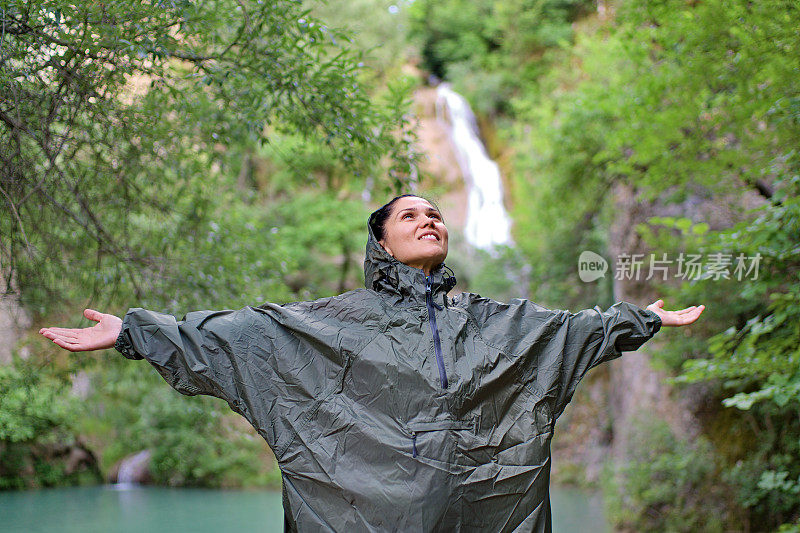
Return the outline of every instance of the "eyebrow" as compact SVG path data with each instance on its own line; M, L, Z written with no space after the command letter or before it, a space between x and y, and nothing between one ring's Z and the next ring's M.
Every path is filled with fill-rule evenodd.
M441 218L442 216L441 212L437 209L431 206L423 209L427 212L433 212L437 213ZM411 207L412 208L405 208L400 210L397 214L398 216L405 212L410 211L414 212L418 210L419 209L415 208Z

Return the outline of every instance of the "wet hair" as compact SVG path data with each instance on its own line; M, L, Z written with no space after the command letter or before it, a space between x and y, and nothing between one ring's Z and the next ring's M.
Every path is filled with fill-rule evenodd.
M439 212L438 206L432 201L416 194L402 194L394 198L372 213L369 219L369 224L376 239L376 240L380 241L384 239L385 231L385 225L392 212L394 204L400 199L406 197L415 197L420 198L428 202Z

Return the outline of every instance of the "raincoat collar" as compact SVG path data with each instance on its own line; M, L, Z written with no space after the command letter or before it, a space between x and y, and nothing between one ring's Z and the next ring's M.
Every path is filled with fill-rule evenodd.
M371 228L368 223L368 238L364 263L365 283L366 288L395 297L400 302L418 305L426 305L426 283L430 282L431 290L434 302L442 302L446 305L446 295L456 284L456 279L452 271L443 262L433 269L427 279L423 270L411 267L399 261L389 254L380 244L375 237Z

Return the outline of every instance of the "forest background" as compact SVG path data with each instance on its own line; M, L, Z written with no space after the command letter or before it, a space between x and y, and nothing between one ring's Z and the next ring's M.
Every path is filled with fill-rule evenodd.
M622 295L661 296L676 307L704 302L708 311L690 331L664 331L646 360L679 417L627 416L624 440L612 416L604 412L601 435L593 438L605 467L595 476L568 436L582 434L580 417L614 382L602 373L583 386L573 403L575 415L559 422L565 467L556 467L556 481L602 485L612 521L619 530L795 531L800 529L800 116L800 7L795 1L553 0L251 2L74 4L57 1L6 1L0 4L0 269L3 275L3 311L29 326L0 369L0 489L101 482L122 457L149 448L154 483L177 486L254 486L280 483L266 444L219 400L178 396L150 367L128 362L112 351L79 355L66 354L34 333L42 325L74 324L84 306L118 314L135 305L173 313L320 297L362 286L361 259L366 215L392 193L414 187L437 197L453 187L426 173L416 133L415 96L431 74L451 82L474 106L488 147L503 169L516 246L495 257L485 254L457 269L462 288L501 299L525 295L546 306L575 309L611 303ZM710 271L690 280L582 283L575 268L582 249L605 255L644 252L761 257L758 274L740 279Z

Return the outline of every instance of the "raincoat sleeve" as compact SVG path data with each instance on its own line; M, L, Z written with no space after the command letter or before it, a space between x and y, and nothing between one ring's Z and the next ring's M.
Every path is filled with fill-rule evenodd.
M138 308L130 309L125 316L115 348L128 358L147 360L175 390L186 395L210 395L227 401L231 409L245 417L265 439L279 459L293 438L295 424L301 424L310 411L339 386L346 369L346 353L367 338L359 324L345 324L338 318L344 315L342 308L351 309L347 294L339 297L280 305L270 303L238 310L190 312L181 321L169 315Z
M603 362L618 358L622 352L636 350L660 330L662 323L657 314L626 302L620 302L603 311L599 306L574 313L562 311L563 322L547 344L548 350L540 355L539 376L553 402L556 416L560 415L572 397L578 384L588 370Z
M512 361L520 377L534 392L537 397L547 403L555 417L559 416L571 399L578 384L588 370L601 363L619 357L623 351L635 351L660 329L661 321L657 314L625 302L617 303L604 311L599 307L572 313L566 310L551 310L528 300L516 299L506 304L479 297L474 299L472 307L483 339L489 345L500 349Z
M186 395L210 395L226 400L234 410L242 412L242 401L247 395L247 381L241 370L251 367L249 359L267 356L270 352L269 319L249 307L236 311L204 311L188 313L184 319L179 321L173 316L134 307L124 317L121 332L114 347L129 359L146 359L176 391Z

